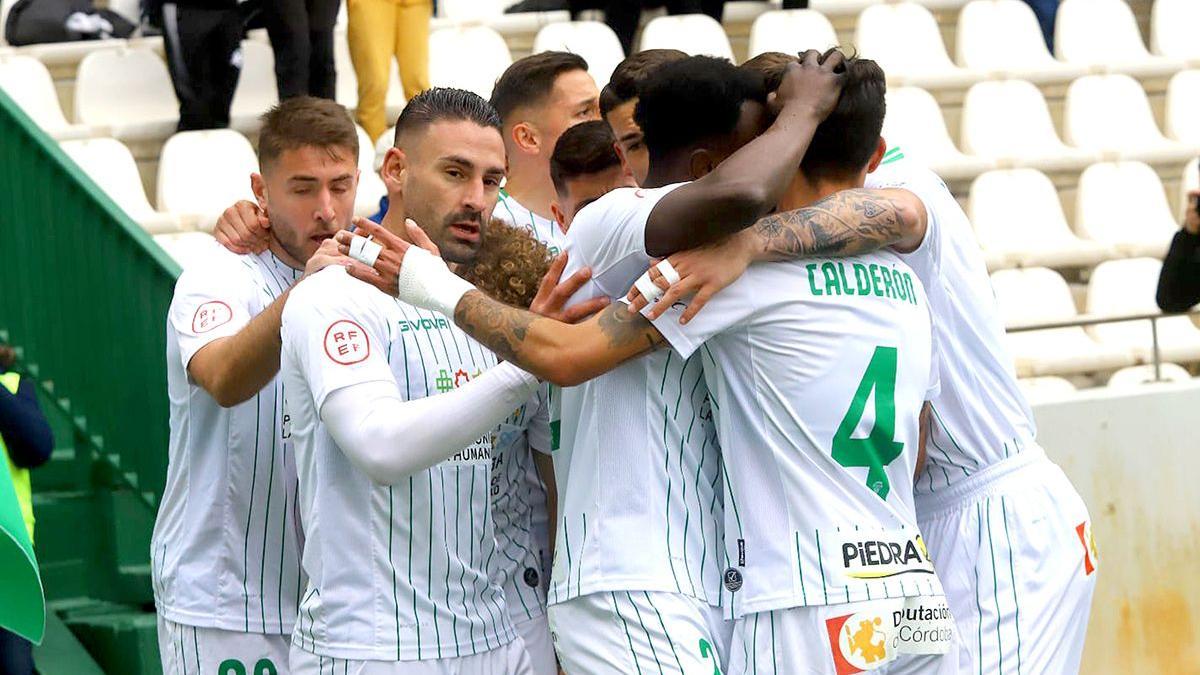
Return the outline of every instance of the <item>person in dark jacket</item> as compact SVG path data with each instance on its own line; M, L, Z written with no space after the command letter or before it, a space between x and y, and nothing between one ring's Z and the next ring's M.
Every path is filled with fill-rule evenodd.
M12 371L15 360L15 351L10 347L0 343L0 454L5 456L0 462L0 470L12 471L18 498L31 540L33 536L33 522L31 498L28 486L28 471L49 461L53 447L52 432L37 402L33 381ZM31 642L0 627L0 675L31 675L35 674Z
M242 3L236 0L146 0L145 13L151 25L162 27L167 63L180 107L180 117L177 130L182 131L229 127L230 108L242 67L241 42L245 33L246 12L257 7L257 2Z
M626 55L633 54L633 41L643 9L665 6L670 15L701 13L709 15L718 21L722 18L725 0L569 0L568 5L574 15L585 9L604 8L606 24L617 34Z
M334 99L336 91L336 73L334 63L334 31L340 0L265 0L262 4L263 17L274 53L277 88L280 100L306 95L319 98Z
M1158 306L1165 312L1183 312L1200 302L1200 191L1191 191L1188 196L1188 207L1182 228L1174 237L1162 266L1156 298Z

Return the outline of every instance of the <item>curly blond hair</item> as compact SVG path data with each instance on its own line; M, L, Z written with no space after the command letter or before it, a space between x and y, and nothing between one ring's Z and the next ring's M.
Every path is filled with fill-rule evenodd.
M539 285L549 268L552 258L550 251L544 244L534 238L527 229L513 226L501 220L493 219L485 229L478 256L473 264L463 270L463 277L492 298L513 306L528 308L536 295Z

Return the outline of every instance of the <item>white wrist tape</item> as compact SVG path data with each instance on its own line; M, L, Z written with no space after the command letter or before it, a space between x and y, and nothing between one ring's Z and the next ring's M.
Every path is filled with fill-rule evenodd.
M373 267L379 256L382 250L382 246L375 242L359 235L354 235L349 248L349 256L354 259L366 265Z
M681 281L681 277L672 265L669 260L664 258L655 266L670 287Z
M653 304L663 295L664 291L658 287L650 277L648 269L645 273L638 278L634 285L648 303Z
M452 318L459 300L468 292L476 289L473 285L451 272L442 259L416 246L412 246L407 251L403 259L397 282L398 289L397 297L402 301L415 306L437 312Z

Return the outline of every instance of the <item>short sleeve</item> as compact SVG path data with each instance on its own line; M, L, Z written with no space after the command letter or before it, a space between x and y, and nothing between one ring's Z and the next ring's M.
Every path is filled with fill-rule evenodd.
M548 455L552 452L549 416L549 406L547 393L548 383L542 383L530 400L531 412L528 418L526 433L529 446L534 451Z
M364 291L370 287L355 288L362 283L350 278L343 268L332 267L300 283L292 293L283 312L281 333L284 349L303 370L318 413L328 396L337 390L361 383L395 380L385 354L390 341L389 326L382 312L367 298L363 301Z
M936 324L931 324L931 345L930 372L925 399L927 401L931 401L937 398L940 394L940 365L942 356L937 331ZM934 320L931 315L931 320Z
M680 356L687 358L708 339L744 321L756 312L761 303L761 298L752 291L758 284L758 278L764 270L763 265L777 265L786 263L755 263L735 282L715 295L688 324L680 324L680 318L688 305L687 301L677 302L652 323L662 336ZM642 314L647 315L653 305L643 308Z
M196 353L211 342L234 335L249 323L254 314L257 287L248 276L248 271L237 264L228 264L220 258L214 257L213 263L188 266L177 282L168 315L170 328L177 336L182 364L185 370Z

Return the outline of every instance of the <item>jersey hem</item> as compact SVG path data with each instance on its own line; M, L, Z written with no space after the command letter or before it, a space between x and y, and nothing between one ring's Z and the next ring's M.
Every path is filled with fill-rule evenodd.
M923 492L914 494L914 505L920 521L926 521L944 516L948 512L955 512L976 500L980 495L993 492L1011 481L1022 472L1035 470L1039 467L1053 464L1041 447L1035 443L1031 443L1018 454L1001 460L934 492Z
M662 593L684 596L716 608L721 607L718 595L718 600L710 600L705 594L691 593L677 587L674 583L647 579L643 577L607 577L603 579L576 586L573 591L569 589L572 584L551 584L547 594L547 606L565 603L575 598L604 592L623 591L638 591Z
M244 616L233 619L208 614L196 613L165 606L156 600L156 610L161 617L174 623L191 627L215 629L238 633L273 635L291 635L294 629L294 623L267 622L264 628L258 631L253 623L248 630ZM264 626L263 622L259 621L257 626Z
M319 640L315 640L306 635L303 640L306 644L302 646L298 640L292 639L292 647L317 656L349 660L394 662L429 661L470 656L489 652L506 647L516 639L516 632L515 628L506 634L488 634L472 642L423 645L421 650L401 648L398 652L395 648L382 649L358 645L332 644Z
M849 601L838 599L828 602L804 602L801 595L789 595L783 596L773 596L748 602L739 603L739 608L731 614L733 620L741 619L748 615L767 612L809 607L831 607L862 602L870 602L873 598L857 598ZM901 599L911 597L934 598L941 598L946 597L944 591L931 593L926 590L922 592L907 593L878 598L873 600Z

